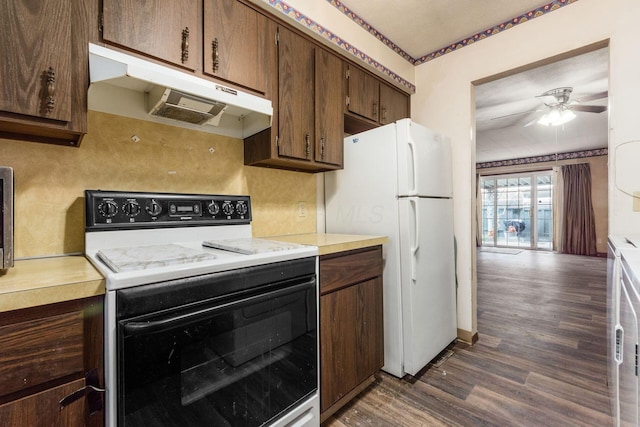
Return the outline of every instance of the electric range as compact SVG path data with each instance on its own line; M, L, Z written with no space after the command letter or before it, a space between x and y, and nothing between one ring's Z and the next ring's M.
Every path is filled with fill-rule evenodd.
M85 244L87 257L106 279L105 322L105 358L106 418L108 426L165 425L195 426L202 425L259 426L319 425L317 247L252 238L250 196L131 192L87 190L85 194L86 210Z

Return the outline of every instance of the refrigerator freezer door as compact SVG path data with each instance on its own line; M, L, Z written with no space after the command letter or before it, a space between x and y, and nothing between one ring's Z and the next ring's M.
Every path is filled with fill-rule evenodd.
M456 295L454 266L453 203L451 199L440 199L411 197L399 199L401 277L404 371L414 376L456 338L457 330L455 299Z
M398 195L405 196L452 197L452 179L451 148L449 139L407 119L403 119L396 122L397 133L398 183Z

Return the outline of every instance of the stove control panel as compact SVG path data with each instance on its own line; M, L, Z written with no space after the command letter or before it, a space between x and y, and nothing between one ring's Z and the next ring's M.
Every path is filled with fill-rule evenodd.
M172 227L247 224L251 221L250 196L234 195L216 195L194 194L126 192L94 190L85 190L86 231Z

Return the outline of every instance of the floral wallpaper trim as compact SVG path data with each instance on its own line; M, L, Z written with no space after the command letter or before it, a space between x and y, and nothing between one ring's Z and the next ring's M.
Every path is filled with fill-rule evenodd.
M347 52L401 85L412 93L415 93L416 88L414 84L408 81L383 65L379 62L338 36L334 33L300 12L281 0L268 0L270 6L289 17L313 32Z
M537 8L519 16L515 17L510 20L494 26L483 31L461 40L418 58L415 58L412 63L416 66L467 46L520 24L541 16L578 1L579 0L556 0L541 7ZM329 1L336 1L334 0L326 0Z
M565 160L581 158L586 158L600 156L604 156L608 154L608 148L601 148L599 149L595 149L572 152L562 153L555 154L514 159L495 161L490 162L476 163L476 169L482 169L500 167L531 164L556 161L559 160Z
M365 21L352 11L339 0L326 0L331 4L396 53L413 65L419 65L474 43L528 21L546 14L573 3L579 0L555 0L545 5L456 42L418 58L414 58ZM341 38L334 33L300 12L281 0L268 0L269 5L350 54L400 84L412 93L416 90L415 85L403 78L351 44Z

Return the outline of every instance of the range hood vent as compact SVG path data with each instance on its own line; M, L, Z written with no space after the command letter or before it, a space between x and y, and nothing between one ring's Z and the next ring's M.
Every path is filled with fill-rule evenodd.
M91 85L89 89L89 109L152 121L240 138L248 137L271 126L272 105L269 100L244 92L124 53L89 43L90 75Z

